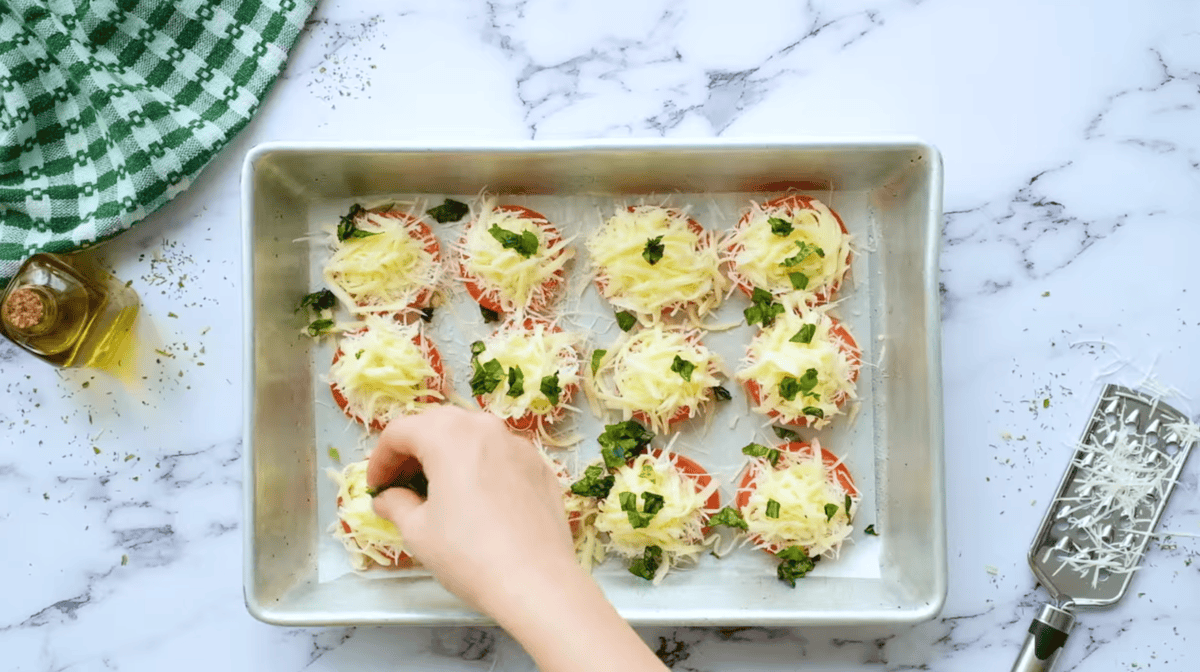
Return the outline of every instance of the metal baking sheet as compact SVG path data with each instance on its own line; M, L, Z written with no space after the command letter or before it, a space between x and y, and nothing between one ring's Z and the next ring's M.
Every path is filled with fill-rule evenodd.
M364 432L333 407L324 381L333 345L316 346L297 336L302 319L291 312L298 297L320 285L320 266L329 253L322 241L299 240L336 220L353 203L390 199L437 205L445 195L469 201L483 189L540 212L574 240L578 256L564 307L566 326L588 334L588 347L607 347L618 335L610 309L585 282L586 256L581 239L619 205L652 202L687 208L704 227L719 232L732 226L751 199L762 201L789 189L815 195L839 211L857 242L852 276L835 311L855 335L864 354L857 412L814 434L837 454L844 455L864 496L855 520L857 530L874 521L881 537L856 534L837 560L824 562L793 591L775 579L772 559L748 547L720 560L706 555L696 567L673 572L657 587L631 576L617 557L596 568L594 576L626 619L643 624L816 624L917 622L940 612L946 584L937 264L942 165L935 149L914 140L849 142L562 144L477 147L382 147L277 143L256 147L246 158L243 176L246 305L246 602L260 620L288 625L486 622L420 571L352 573L341 546L325 532L335 515L333 486L322 472L333 464L326 448L336 446L344 460L361 459ZM773 439L763 417L753 413L737 384L727 384L735 400L718 406L713 417L685 425L673 447L704 465L726 484L722 498L729 499L747 441ZM462 295L438 311L429 333L446 358L451 379L465 398L469 342L488 332L472 302ZM734 370L753 332L743 325L730 331L709 333L704 339ZM575 470L598 454L591 439L555 455ZM737 322L747 302L739 294L729 298L713 322ZM583 405L575 426L584 437L595 437L603 424ZM461 223L435 229L444 246L457 238Z

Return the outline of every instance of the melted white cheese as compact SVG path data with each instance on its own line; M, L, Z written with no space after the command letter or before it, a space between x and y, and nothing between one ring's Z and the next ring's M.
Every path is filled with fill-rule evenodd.
M817 293L823 293L827 299L846 273L851 247L851 236L843 232L832 211L820 201L812 200L810 209L791 209L790 203L766 208L755 202L725 242L725 255L731 263L734 279L775 294L795 294L812 304ZM784 261L796 255L800 249L796 243L818 246L824 253L824 257L811 253L798 265L788 267L783 265ZM792 232L783 236L772 233L770 218L780 218L792 224ZM788 274L798 271L804 273L809 280L804 290L795 290Z
M851 524L859 496L851 496L851 511L845 511L845 493L838 481L836 472L824 464L818 442L814 440L812 453L802 454L782 450L778 466L774 467L764 458L753 458L750 467L755 475L751 484L753 488L748 501L741 511L748 524L748 533L754 537L758 546L775 550L793 546L802 546L810 556L827 555L836 556L842 543L853 530ZM772 500L779 503L778 518L767 517L768 504ZM824 510L828 503L838 508L831 519Z
M361 230L378 234L337 242L334 253L324 267L323 275L326 283L352 314L402 311L409 307L426 291L431 292L440 283L443 265L425 248L426 241L418 220L399 215L393 216L375 212L369 212L357 218L355 224Z
M392 319L374 315L366 315L361 330L344 334L339 343L341 355L330 369L329 380L348 401L348 412L368 424L375 419L382 424L399 415L414 413L434 404L420 399L428 397L438 400L445 398L440 391L442 378L430 362L429 353L414 341L420 332L418 326L401 324Z
M573 258L575 252L561 236L551 234L552 226L544 219L533 220L522 217L520 213L499 210L494 199L484 199L480 207L480 214L467 226L462 243L462 264L465 279L475 282L484 294L495 293L504 312L522 311L532 304L548 306L553 299L552 290L547 283L561 273L569 260ZM527 230L538 237L538 250L527 258L514 249L506 249L489 231L493 225L519 235Z
M857 398L854 378L860 366L858 351L849 356L840 345L841 341L831 332L834 322L823 309L809 309L798 312L789 300L784 300L785 310L770 327L760 330L751 341L741 369L735 375L740 382L754 381L761 386L761 403L754 409L762 414L774 409L785 419L808 418L811 427L820 428L828 425L832 418L841 413L845 401ZM810 369L816 369L818 382L812 390L819 398L799 393L790 401L780 393L780 384L786 376L799 379ZM805 324L813 324L816 328L811 342L806 344L791 341ZM804 407L820 408L824 417L820 419L803 414Z
M326 473L338 486L338 519L330 529L334 537L342 543L349 553L353 567L359 570L367 569L373 562L383 566L393 566L404 550L403 538L394 524L376 514L373 508L373 500L368 491L366 476L368 462L364 460L346 465L342 472L329 468ZM342 524L342 520L351 528L348 533Z
M697 316L703 316L715 309L723 298L729 283L720 269L719 252L710 232L697 233L690 228L688 216L682 211L654 206L637 206L631 211L620 207L611 218L588 238L586 244L603 287L603 295L613 305L642 314L656 317L665 310L672 311L692 306ZM648 240L662 236L663 257L652 265L642 256Z
M480 363L494 359L500 363L506 376L492 392L482 395L486 410L502 418L519 418L530 412L541 416L554 415L568 400L567 394L562 394L558 406L552 405L540 388L541 379L557 374L560 390L578 386L580 379L580 360L577 348L582 339L577 334L554 330L541 323L534 323L530 329L510 322L495 333L484 340L484 350L477 356ZM506 372L512 367L519 367L524 377L524 392L517 397L508 396L509 388Z
M615 348L605 355L595 375L595 395L608 408L621 412L625 420L631 418L635 410L646 414L656 432L665 432L670 418L682 407L690 407L692 416L696 416L711 396L711 387L721 384L716 374L724 366L720 356L708 349L700 340L698 331L665 327L660 323L624 335ZM695 366L690 381L671 369L677 356Z

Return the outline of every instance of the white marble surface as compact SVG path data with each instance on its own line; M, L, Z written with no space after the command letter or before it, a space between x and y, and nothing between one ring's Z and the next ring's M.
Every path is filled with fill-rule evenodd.
M676 669L1007 669L1041 596L1024 563L1024 551L1102 381L1138 382L1149 369L1164 383L1200 396L1200 272L1200 6L1195 3L978 2L610 0L323 2L261 114L186 194L102 251L121 276L133 280L165 357L134 398L100 375L56 372L8 345L0 345L0 576L0 668L12 670L525 670L531 662L508 637L491 629L280 629L252 621L242 606L240 517L241 397L238 176L242 155L254 143L272 139L401 140L915 134L941 147L946 169L943 269L945 401L951 583L943 617L912 628L774 630L650 629L643 634ZM1194 669L1200 626L1200 539L1182 536L1154 544L1126 599L1114 609L1083 613L1060 670ZM1160 528L1200 534L1199 464L1192 460Z

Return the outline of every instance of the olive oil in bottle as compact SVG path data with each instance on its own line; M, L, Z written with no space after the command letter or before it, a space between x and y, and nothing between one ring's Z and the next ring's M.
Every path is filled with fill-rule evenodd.
M130 336L138 314L139 302L136 292L106 273L96 270L84 271L69 262L69 257L38 253L27 260L10 283L0 300L0 332L29 352L52 364L63 367L86 367L104 370L117 375L128 365L131 352Z

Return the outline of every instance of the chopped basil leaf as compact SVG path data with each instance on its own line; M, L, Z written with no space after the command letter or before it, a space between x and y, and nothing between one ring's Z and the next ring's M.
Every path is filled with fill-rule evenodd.
M810 344L815 334L816 328L816 324L806 324L788 341L797 343Z
M602 448L601 453L605 463L609 469L617 469L631 459L644 452L651 441L654 435L639 423L633 420L629 420L618 423L606 425L604 431L597 439Z
M439 223L455 222L461 220L469 211L468 205L459 201L447 198L442 205L437 206L426 211L428 215L434 219Z
M642 492L643 507L643 511L648 514L654 515L663 509L665 504L665 500L663 496L652 492Z
M382 490L378 488L366 487L366 492L370 497L374 498L378 496Z
M525 231L518 234L493 224L488 231L500 243L502 248L514 250L523 257L529 258L538 250L538 238L532 231Z
M731 393L725 387L717 385L711 388L713 396L717 401L727 401L732 399Z
M630 573L647 580L653 580L661 563L663 554L661 547L657 546L648 546L644 551L642 557L634 559L629 568Z
M793 226L791 222L777 217L771 217L768 221L772 234L783 237L793 233Z
M806 396L819 398L818 394L812 392L818 382L817 372L815 368L809 368L799 380L798 383L800 391Z
M801 272L792 272L787 275L794 290L803 290L807 288L809 280L808 276Z
M795 397L800 391L800 382L795 378L790 376L786 376L779 382L779 393L786 401L794 401Z
M791 546L775 554L781 561L777 569L777 578L794 588L796 578L802 578L815 568L815 564L812 558L808 557L806 552L800 546Z
M434 307L427 307L422 309L421 310L421 318L424 322L428 323L432 320L434 313Z
M847 517L847 521L849 521L852 503L852 500L849 494L847 492L844 499L844 510Z
M602 349L598 349L593 351L591 359L591 371L594 377L598 369L604 356L607 354L607 350Z
M493 359L481 364L477 359L473 363L474 373L470 381L472 395L479 396L492 393L504 378L503 366L497 360Z
M773 426L773 430L776 436L782 440L789 441L793 441L799 438L798 434L794 431L783 427Z
M604 467L598 464L589 466L585 470L583 478L573 484L570 489L573 494L601 498L607 497L615 482L615 477L611 475L604 475Z
M348 214L340 218L337 228L337 239L341 242L351 239L363 238L377 235L381 232L369 232L363 231L357 228L355 221L359 216L367 212L358 204L353 204L350 209Z
M766 517L774 519L778 519L780 514L780 503L777 501L772 499L768 499L767 505L765 513Z
M470 351L473 357L476 357L484 352L486 348L486 346L482 340L478 340L471 343L470 347Z
M355 359L361 359L361 356L364 354L365 350L363 349L359 349L355 354Z
M480 305L480 312L485 323L492 323L500 320L500 316L497 312Z
M522 370L518 366L509 368L507 380L508 388L507 397L519 397L524 394L524 375Z
M875 528L874 524L870 524L864 528L864 534L872 536L879 536L879 535Z
M726 506L710 518L708 522L710 526L722 525L739 529L748 530L748 524L738 510L730 506Z
M771 293L756 287L751 296L752 305L744 310L744 315L748 325L759 323L765 328L772 325L776 316L784 312L784 308L781 304L774 302Z
M680 356L676 355L670 368L671 371L677 373L686 381L691 382L692 373L695 371L695 365L692 363L682 359Z
M298 306L297 311L310 306L314 311L321 311L331 309L336 306L337 300L332 291L326 289L305 295Z
M557 406L560 400L560 396L562 391L559 385L559 378L557 372L553 375L543 377L540 382L540 390L546 397L552 406Z
M631 511L636 512L637 510L636 501L637 503L637 497L635 493L627 491L622 491L618 495L621 510L628 512Z
M797 254L784 260L781 265L789 268L800 264L811 255L815 254L819 257L824 258L825 252L818 246L801 241L795 241L799 249Z
M833 516L835 515L839 508L837 504L828 503L824 505L824 512L827 519L827 523L831 521Z
M824 414L821 408L811 406L807 406L802 409L802 413L807 416L811 416L820 419L824 419Z
M642 256L650 265L654 265L662 259L664 251L663 236L659 236L648 239L643 251Z
M312 322L308 325L307 330L308 335L314 337L318 337L327 333L333 328L334 324L333 319L320 319Z
M335 461L340 463L340 454L339 450L335 447L330 446L328 450L328 454L331 460Z
M636 324L637 320L636 316L631 311L622 311L615 314L619 328L624 332L627 332Z
M770 461L773 466L777 465L781 455L780 451L774 448L770 448L756 443L751 443L742 448L742 453L748 456L755 457L762 457Z

